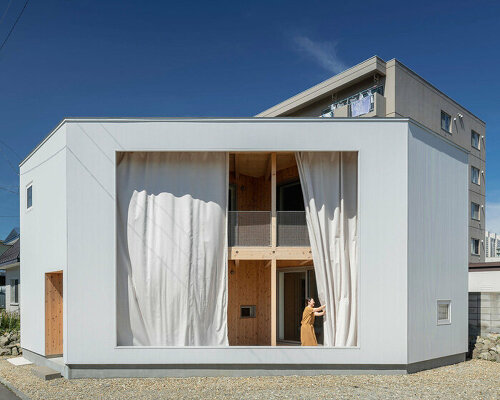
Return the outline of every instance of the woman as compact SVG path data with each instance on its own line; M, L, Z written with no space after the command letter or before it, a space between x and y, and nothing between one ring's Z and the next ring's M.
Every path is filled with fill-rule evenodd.
M306 298L306 302L307 304L303 312L303 315L301 323L301 346L317 346L317 342L315 333L314 328L314 324L315 316L323 316L325 312L326 305L323 305L317 308L314 308L315 303L313 298Z

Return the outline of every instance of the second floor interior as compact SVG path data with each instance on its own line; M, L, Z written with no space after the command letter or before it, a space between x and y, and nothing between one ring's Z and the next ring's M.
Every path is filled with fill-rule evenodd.
M228 247L309 247L309 240L306 222L304 202L297 164L293 152L270 153L266 152L256 153L230 153L229 160L228 226Z

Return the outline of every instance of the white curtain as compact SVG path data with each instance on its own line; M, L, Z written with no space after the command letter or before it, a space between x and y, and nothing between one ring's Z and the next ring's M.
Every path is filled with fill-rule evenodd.
M227 153L131 152L119 155L117 166L117 328L118 345L159 346L228 345L227 332L227 271L226 210L228 188Z
M306 217L320 303L327 305L324 318L324 346L357 346L358 308L358 281L357 186L357 152L302 152L296 154L297 161L306 210Z

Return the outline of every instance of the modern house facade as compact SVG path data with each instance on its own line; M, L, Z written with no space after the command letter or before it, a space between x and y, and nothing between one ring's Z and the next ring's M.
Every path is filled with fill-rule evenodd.
M427 128L469 151L469 253L469 263L485 262L485 245L483 240L485 231L485 123L480 119L396 59L387 62L375 56L260 113L257 117L330 117L334 118L355 117L408 117L418 122Z
M406 373L463 360L467 351L467 297L469 169L468 149L408 118L252 118L244 119L66 119L20 164L23 304L21 311L21 342L24 357L61 371L65 377L303 374L354 372ZM327 306L327 315L317 321L318 347L300 347L298 332L305 296L312 296Z

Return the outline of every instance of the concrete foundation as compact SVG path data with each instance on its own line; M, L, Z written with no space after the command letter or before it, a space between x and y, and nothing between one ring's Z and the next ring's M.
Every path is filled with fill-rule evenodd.
M62 363L60 358L47 358L38 354L23 349L24 356L35 364L49 367L61 373L67 379L88 378L138 378L173 377L211 377L222 376L231 377L254 376L288 376L292 375L305 376L330 375L355 375L370 374L389 375L413 373L424 370L457 363L465 361L465 353L409 364L382 364L362 365L356 364L348 365L344 364L320 365L251 365L247 364L235 365L175 365L171 364L157 365L116 365L110 364L104 365L66 365Z

